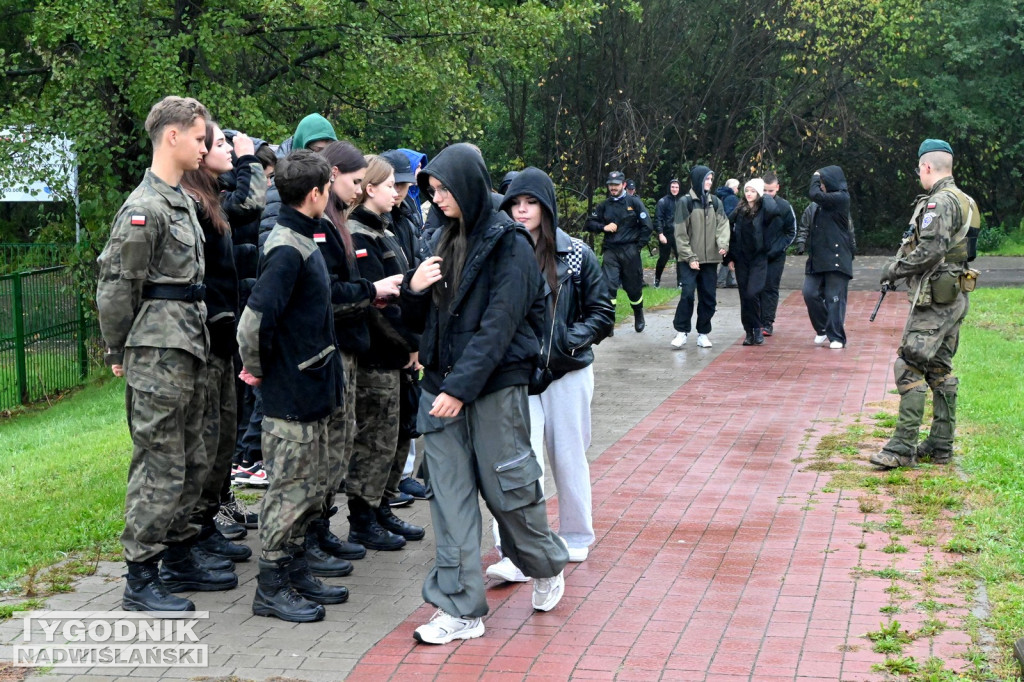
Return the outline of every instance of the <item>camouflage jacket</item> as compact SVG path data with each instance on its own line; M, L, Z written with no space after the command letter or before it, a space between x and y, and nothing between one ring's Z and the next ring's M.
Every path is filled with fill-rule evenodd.
M109 239L98 259L97 307L101 332L108 349L106 359L107 365L122 364L124 348L144 346L182 349L203 360L207 357L208 339L205 323L207 312L205 303L158 299L142 299L143 286L147 284L201 284L205 275L203 233L198 223L193 201L147 170L143 181L130 195L114 218Z
M966 250L958 248L961 243L953 244L952 239L963 227L960 204L950 188L955 188L954 180L950 175L935 182L928 194L918 197L911 220L912 236L906 239L890 269L890 273L894 279L907 278L912 293L916 288L919 278L938 266L939 271L961 272L966 261ZM964 255L956 257L961 249Z

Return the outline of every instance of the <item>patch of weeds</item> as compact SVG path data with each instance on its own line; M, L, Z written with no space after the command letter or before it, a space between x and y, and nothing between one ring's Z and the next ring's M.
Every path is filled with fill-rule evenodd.
M980 544L972 538L967 538L962 535L958 535L950 540L943 546L944 550L951 553L968 554L973 554L978 553L981 549Z
M907 547L901 544L897 543L892 543L882 548L882 552L890 554L906 553L908 551Z
M875 420L876 425L881 428L886 428L890 429L895 427L898 419L897 414L885 411L880 411L870 416Z
M874 430L870 434L872 438L880 439L884 439L889 437L890 431L879 428Z
M879 512L882 507L882 502L877 497L870 495L858 497L858 504L860 512L867 514Z
M890 604L879 608L879 612L886 614L896 614L900 613L900 607L894 604Z
M44 599L28 599L17 603L5 604L0 604L0 622L8 620L12 617L14 613L25 611L37 610L45 605Z
M908 577L902 572L896 568L888 567L890 568L872 570L867 572L870 575L877 577L893 580L898 580L905 579Z
M894 675L907 675L915 673L919 670L920 666L912 656L891 658L880 664L873 664L872 669L879 672L885 672Z
M934 637L947 629L947 623L941 620L934 618L929 618L922 623L922 625L915 635L916 638L925 637Z
M867 544L863 542L862 542L855 544L856 548L857 548L862 550L867 548Z
M915 607L926 612L932 613L946 609L949 605L938 602L932 599L916 602Z

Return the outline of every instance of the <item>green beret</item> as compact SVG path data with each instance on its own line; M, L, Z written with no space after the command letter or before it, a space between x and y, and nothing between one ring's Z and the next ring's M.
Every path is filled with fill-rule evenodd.
M946 152L953 156L953 149L946 141L937 139L925 139L919 147L918 156L919 158L927 153L937 151Z

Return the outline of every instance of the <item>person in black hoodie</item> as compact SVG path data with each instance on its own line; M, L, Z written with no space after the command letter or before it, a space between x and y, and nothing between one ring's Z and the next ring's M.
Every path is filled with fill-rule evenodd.
M764 194L773 198L783 219L778 229L765 235L768 263L768 272L765 287L761 295L762 322L764 326L763 336L771 336L774 331L774 323L779 301L779 291L786 260L786 250L796 237L796 220L795 213L790 203L777 194L780 188L779 178L775 172L769 170L762 178L764 185Z
M342 379L333 324L330 281L326 262L315 241L326 227L321 219L327 205L330 167L318 153L300 149L279 162L276 183L283 202L276 225L265 242L258 279L239 321L237 337L243 369L240 375L245 382L264 387L262 433L264 457L272 476L264 498L259 530L262 547L257 588L252 609L255 615L277 617L290 622L320 621L325 614L322 604L342 603L349 597L346 587L325 585L310 573L303 545L309 523L320 516L326 492L328 420L341 402Z
M530 396L531 431L535 434L534 452L547 452L559 495L560 534L568 546L569 561L584 561L595 538L593 527L589 467L586 455L591 433L590 408L594 390L592 346L605 338L614 326L614 309L606 298L607 285L596 256L582 241L572 238L559 228L554 184L544 171L531 167L518 174L509 185L503 207L518 222L525 226L536 244L535 256L549 287L547 304L552 314L552 322L543 332L540 364L551 371L553 380L541 394ZM505 557L500 563L486 569L489 576L515 580L521 572Z
M767 275L767 248L766 236L778 230L782 219L772 197L764 195L764 182L756 178L747 182L744 188L744 198L731 215L732 231L727 258L730 262L729 267L734 269L739 290L742 323L746 334L743 345L761 345L765 342L762 330L760 295L764 288Z
M565 592L562 572L568 557L566 547L548 527L545 502L539 480L543 472L529 444L528 385L537 363L545 320L544 284L527 231L493 208L486 165L478 151L468 144L457 144L443 150L420 175L417 182L447 219L429 258L403 281L401 305L408 327L421 332L420 361L424 370L417 429L424 435L426 469L432 493L431 510L437 546L435 563L424 582L423 597L439 608L432 620L415 631L417 641L436 644L482 636L484 628L481 618L488 610L481 567L479 492L499 525L503 552L534 581L533 605L536 610L551 610Z
M678 179L674 178L669 182L669 192L656 203L654 227L658 236L659 248L659 257L656 265L654 287L659 288L664 269L670 257L675 257L677 261L676 268L676 286L681 286L678 258L676 252L673 221L675 212L675 204L681 193L681 185Z
M851 201L846 180L841 167L832 165L815 172L810 180L809 197L820 207L814 214L805 242L798 239L798 250L801 254L806 249L808 256L805 268L805 279L802 291L810 320L816 334L814 342L819 345L828 341L831 349L841 349L848 343L844 327L848 284L853 275L854 241L849 215Z
M232 193L221 193L218 177L234 169L230 147L221 128L213 122L207 122L207 152L198 170L186 172L182 178L182 188L197 202L197 215L205 237L207 329L210 339L210 353L208 357L207 394L203 433L207 464L200 498L191 516L200 527L198 547L207 553L228 560L220 564L223 569L233 569L233 561L244 561L251 556L250 548L229 542L213 522L220 508L222 491L229 481L237 424L237 410L234 361L236 328L239 312L239 284L235 263L229 214L245 220L261 209L265 187L261 165L253 154L253 144L245 135L234 138L239 154L237 165L240 179Z

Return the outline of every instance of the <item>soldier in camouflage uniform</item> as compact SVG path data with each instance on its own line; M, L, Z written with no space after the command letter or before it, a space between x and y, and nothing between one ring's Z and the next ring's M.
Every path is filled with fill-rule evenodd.
M281 160L276 171L276 183L283 205L264 246L258 278L239 321L237 336L243 366L242 381L263 388L262 448L270 482L264 498L259 527L262 550L253 613L294 622L320 621L325 614L322 604L337 604L348 600L347 588L326 585L311 574L303 546L309 523L320 516L325 499L329 416L339 407L342 393L342 370L335 338L328 268L315 240L330 225L321 219L327 204L330 169L323 157L309 150L298 150Z
M99 323L107 348L105 359L115 376L125 376L127 417L133 445L125 503L125 528L121 538L128 567L128 579L122 604L127 611L194 611L193 602L168 593L188 589L210 590L234 588L238 581L232 572L207 570L197 565L191 552L199 529L188 522L206 472L202 433L208 339L205 324L207 311L203 299L204 255L202 235L192 201L177 188L184 171L197 169L205 153L207 110L197 100L170 96L153 106L144 125L154 145L152 166L115 216L108 241L99 258L97 301Z
M911 221L912 232L905 240L897 256L882 269L881 282L891 284L901 279L908 279L911 309L894 366L894 376L901 398L897 425L893 436L880 452L869 457L872 463L885 468L910 467L920 458L929 456L933 463L948 463L952 459L958 380L952 373L952 360L958 346L960 326L968 311L969 304L967 292L974 287L963 283L973 278L966 265L973 257L973 246L980 220L974 201L955 186L952 175L953 151L949 144L940 140L925 140L920 147L918 169L921 185L928 193L918 198ZM926 386L931 388L934 416L929 435L921 445L917 443L926 400Z

